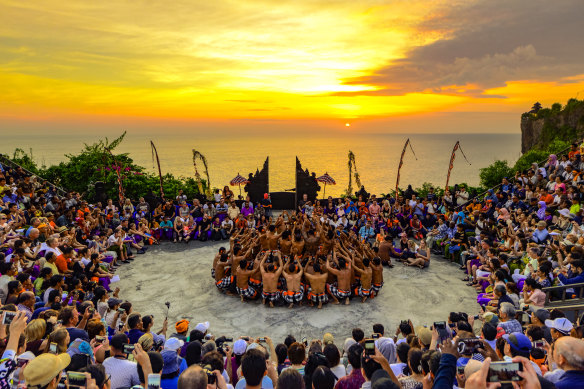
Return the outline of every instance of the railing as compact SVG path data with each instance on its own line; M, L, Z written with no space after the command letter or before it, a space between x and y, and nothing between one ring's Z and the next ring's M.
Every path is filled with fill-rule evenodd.
M67 191L61 187L45 179L30 171L13 161L7 156L3 154L0 154L0 163L1 163L6 166L9 166L13 168L18 167L20 168L28 174L32 176L36 176L40 178L44 181L46 182L57 189L60 193L65 194L67 193Z
M494 190L503 185L499 184L485 191L468 199L468 201L461 205L456 207L455 209L461 209L471 203L475 198L482 199L490 190ZM571 146L568 146L568 147L561 151L555 154L558 156L560 156L564 154L568 151L570 150ZM538 162L537 161L538 167L539 166L546 163L544 162L547 162L547 158L543 160ZM580 143L584 142L584 139L583 139L579 141L574 141L571 143ZM509 179L510 183L514 183L515 181L515 177L511 178L513 179Z

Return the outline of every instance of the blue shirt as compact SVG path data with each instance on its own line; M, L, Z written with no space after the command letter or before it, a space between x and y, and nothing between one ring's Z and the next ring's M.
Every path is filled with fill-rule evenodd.
M76 339L81 339L89 341L89 337L87 332L84 330L78 328L72 327L66 328L69 334L70 338L70 342L72 342Z
M532 239L537 243L542 243L549 239L549 232L545 229L541 230L537 229L532 233Z
M270 378L266 376L264 376L262 380L261 387L263 389L274 389L273 384ZM244 377L242 377L237 383L235 387L235 389L245 389L246 385L246 382Z
M138 329L132 329L128 331L129 344L136 344L141 336L145 333Z
M557 389L584 389L584 371L574 370L566 371L562 376L559 381L555 383Z

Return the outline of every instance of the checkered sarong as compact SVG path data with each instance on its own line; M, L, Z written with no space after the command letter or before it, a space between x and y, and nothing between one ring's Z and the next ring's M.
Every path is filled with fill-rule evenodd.
M378 294L382 287L383 287L384 283L382 282L379 284L372 284L372 291Z
M364 289L361 285L360 287L355 289L354 292L356 296L365 297L369 297L371 294L371 289Z
M253 299L254 298L257 296L257 291L254 289L250 287L243 289L236 287L236 290L239 295L244 297L245 298Z
M280 291L272 292L267 292L263 291L261 295L262 295L262 299L273 302L277 302L280 297Z
M227 276L218 281L216 281L216 287L219 289L226 289L230 287L233 282L234 278L233 276Z
M248 284L249 286L257 290L262 289L263 285L261 281L250 278L249 277Z
M211 274L212 278L215 278L215 270L213 267L211 270Z
M282 296L285 301L290 304L292 303L296 303L302 301L304 294L304 289L303 285L300 286L300 290L299 292L289 291L282 292Z
M338 289L337 285L331 284L327 284L327 289L329 293L330 294L338 299L342 299L345 298L350 297L351 293L351 291L346 291Z
M311 290L308 294L308 299L314 303L327 303L328 301L328 296L324 293L318 294L314 294Z

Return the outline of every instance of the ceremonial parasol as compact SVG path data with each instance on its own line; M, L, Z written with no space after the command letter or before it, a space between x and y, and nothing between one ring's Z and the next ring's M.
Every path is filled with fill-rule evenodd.
M241 196L241 185L244 184L248 183L248 180L244 177L242 176L238 173L236 177L231 180L230 183L231 186L235 186L235 185L239 186L240 194Z
M336 181L327 173L325 173L325 174L317 178L316 177L316 181L324 183L323 198L325 198L326 188L326 186L327 184L332 185L336 185Z

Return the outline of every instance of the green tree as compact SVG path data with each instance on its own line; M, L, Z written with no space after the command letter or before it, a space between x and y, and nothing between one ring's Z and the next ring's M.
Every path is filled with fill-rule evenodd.
M506 160L496 160L494 163L484 168L480 168L480 182L482 187L487 188L493 187L501 183L502 179L505 177L509 177L514 175L513 170L509 165Z

